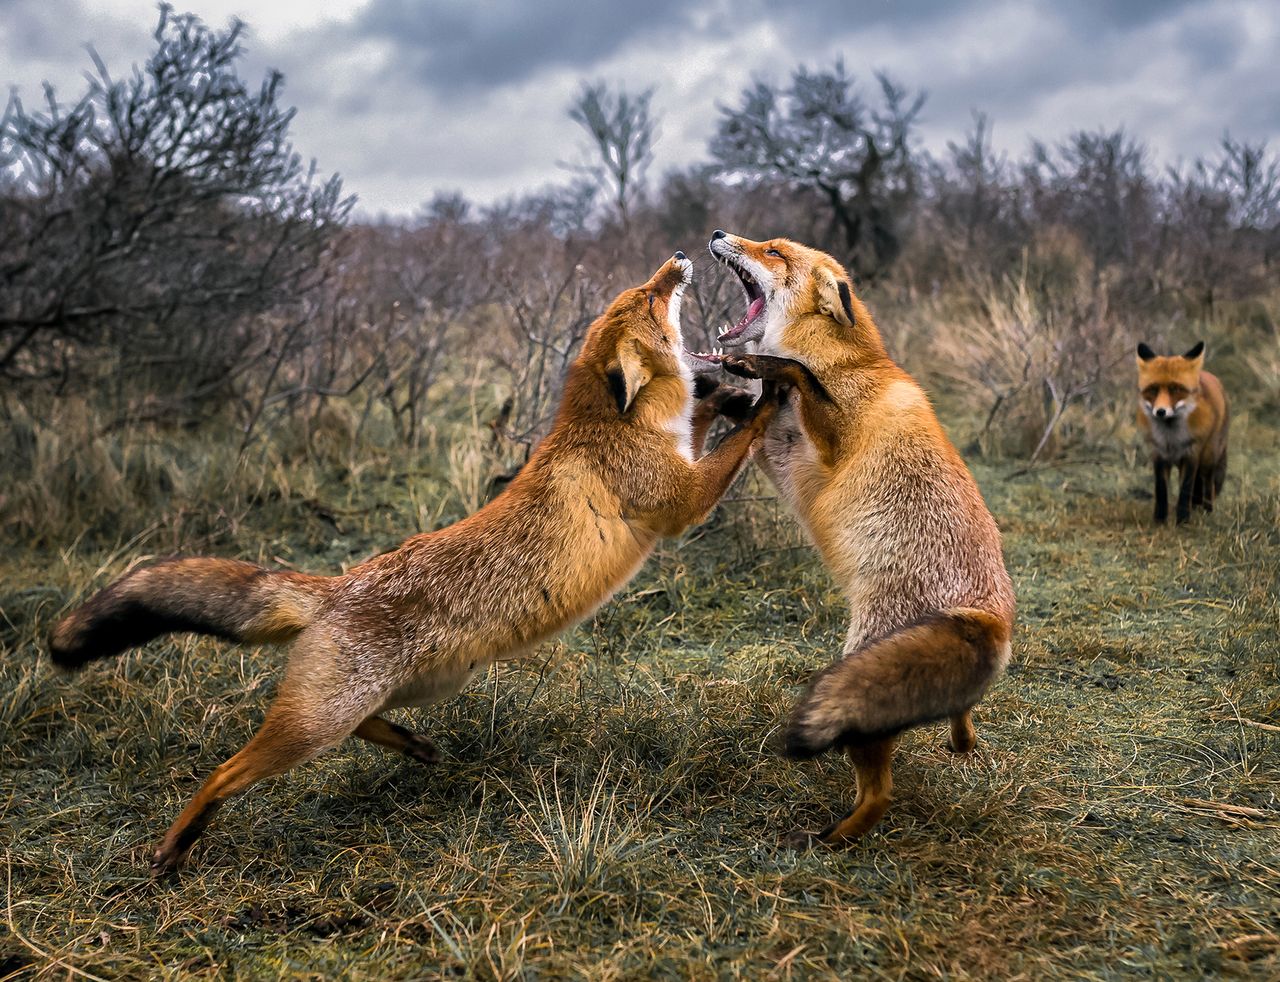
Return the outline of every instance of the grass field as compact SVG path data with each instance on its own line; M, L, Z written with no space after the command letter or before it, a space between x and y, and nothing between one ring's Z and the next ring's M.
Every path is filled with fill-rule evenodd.
M908 734L897 755L895 804L871 837L847 850L795 853L777 845L790 828L821 826L852 801L852 774L836 755L803 766L777 758L770 745L802 682L838 651L845 621L840 598L784 513L749 481L706 527L669 546L594 620L410 723L441 744L447 760L431 769L354 741L226 808L178 878L154 883L145 869L150 848L208 771L247 740L269 698L280 655L180 637L68 678L53 672L39 642L57 614L140 555L172 549L164 527L144 525L50 549L9 542L0 561L0 720L4 914L0 937L0 978L234 977L722 977L965 978L1280 977L1280 430L1243 412L1234 425L1232 473L1218 512L1181 528L1151 528L1147 470L1131 453L1057 464L1015 477L1009 464L974 466L1002 530L1020 604L1013 666L976 713L980 744L969 759L949 755L942 726ZM413 533L438 490L399 461L327 482L316 496L267 496L243 516L211 518L207 535L186 537L182 547L330 572Z

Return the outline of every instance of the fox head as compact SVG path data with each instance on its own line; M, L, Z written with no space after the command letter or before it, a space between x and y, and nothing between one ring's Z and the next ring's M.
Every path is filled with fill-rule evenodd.
M716 230L709 244L710 254L737 274L746 292L748 307L740 321L722 331L717 342L728 347L756 341L762 353L795 356L826 351L835 353L847 345L864 343L873 337L876 348L881 346L867 310L855 294L845 269L828 254L786 239L755 241Z
M680 314L684 290L692 280L692 265L683 252L676 252L646 283L620 293L589 329L578 361L612 401L618 414L625 416L637 412L650 389L672 391L682 402L692 388L692 371L686 358L680 326Z
M1194 411L1200 388L1200 375L1204 360L1204 341L1199 341L1182 356L1157 356L1146 343L1138 343L1136 357L1141 408L1152 421L1170 423L1188 416Z

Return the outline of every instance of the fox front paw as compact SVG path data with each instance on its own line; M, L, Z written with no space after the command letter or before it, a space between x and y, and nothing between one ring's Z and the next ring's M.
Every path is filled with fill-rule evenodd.
M785 834L780 841L783 848L799 851L807 851L822 843L822 833L798 829Z
M417 734L413 734L411 739L407 740L404 750L405 755L423 764L431 765L439 763L442 758L439 750L429 739Z
M702 400L713 394L720 388L721 384L718 379L711 375L696 375L694 378L694 395L697 400Z
M755 397L749 392L739 387L721 384L714 393L706 398L708 408L717 414L735 422L741 422L751 416Z
M762 376L758 359L753 355L725 355L721 363L723 368L731 374L744 378L753 379L760 379Z
M185 854L166 842L162 842L154 851L149 862L149 869L152 876L157 879L161 879L176 873L181 864Z

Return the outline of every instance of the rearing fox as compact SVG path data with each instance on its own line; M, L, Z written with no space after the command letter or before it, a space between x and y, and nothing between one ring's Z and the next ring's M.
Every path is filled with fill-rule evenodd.
M733 373L789 385L788 399L769 429L757 458L804 526L849 600L850 621L843 657L815 676L785 729L785 753L807 759L831 749L844 749L854 765L858 792L851 812L819 833L800 831L787 839L793 844L838 843L866 834L888 809L892 788L891 758L898 735L930 721L949 720L952 750L968 753L977 741L970 713L1010 659L1015 603L1012 585L1003 561L1000 534L965 463L946 437L922 388L889 357L873 319L853 290L846 271L829 255L784 238L755 241L716 230L709 245L712 255L735 272L745 289L748 308L741 320L718 337L723 346L757 342L760 354L707 356Z
M694 380L683 348L679 320L681 296L691 277L691 263L678 252L645 285L624 291L589 329L582 352L570 368L554 428L504 492L480 511L447 528L408 539L398 548L332 578L266 570L250 563L206 558L172 560L132 571L55 625L49 642L54 662L67 669L113 655L171 631L193 631L245 643L292 643L284 678L261 727L245 747L216 770L168 831L151 860L157 874L177 867L223 801L256 783L315 757L353 735L429 763L439 756L430 741L382 718L386 710L435 702L457 693L476 672L499 660L515 658L589 614L634 574L659 540L704 520L749 457L778 405L765 399L710 454L700 456L707 430L718 413L743 400L741 391L722 385L695 406Z
M1168 513L1168 477L1173 465L1180 468L1180 485L1176 508L1177 523L1187 522L1193 505L1211 511L1224 483L1227 469L1228 405L1223 387L1215 375L1203 370L1205 342L1198 342L1182 356L1157 356L1145 342L1137 345L1137 367L1140 398L1139 421L1151 444L1155 484L1154 521L1164 524Z

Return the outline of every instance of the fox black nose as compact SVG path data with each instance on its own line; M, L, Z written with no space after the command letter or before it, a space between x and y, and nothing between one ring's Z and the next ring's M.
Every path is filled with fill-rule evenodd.
M1159 418L1164 418L1167 414L1167 410L1162 407L1155 409L1155 415Z
M685 260L687 257L683 251L677 251L674 255L675 260Z
M715 229L712 235L712 240L715 240L723 238L727 236L727 233L720 229Z

